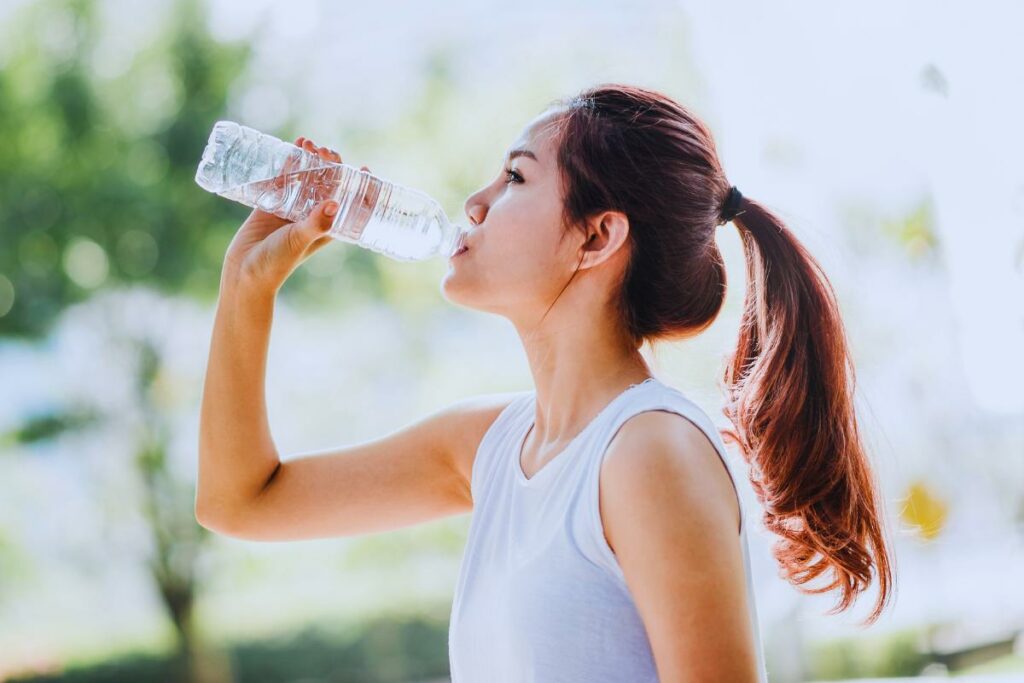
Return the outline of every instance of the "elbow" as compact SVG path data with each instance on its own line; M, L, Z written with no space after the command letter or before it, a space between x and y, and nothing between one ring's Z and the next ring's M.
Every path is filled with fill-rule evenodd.
M244 533L238 528L232 520L223 516L212 516L207 513L200 512L197 508L195 515L196 522L205 529L218 535L244 540L248 540Z
M231 531L230 516L223 510L222 506L214 506L208 501L202 500L197 496L194 508L194 516L197 523L202 527L210 531L230 535Z
M213 521L212 517L204 504L202 504L197 500L194 509L194 516L197 523L202 527L211 531L218 531L219 529L217 524Z
M247 517L240 508L216 504L216 502L202 501L197 498L194 510L194 516L197 523L202 527L221 536L229 537L241 540L260 540L258 535L253 533Z

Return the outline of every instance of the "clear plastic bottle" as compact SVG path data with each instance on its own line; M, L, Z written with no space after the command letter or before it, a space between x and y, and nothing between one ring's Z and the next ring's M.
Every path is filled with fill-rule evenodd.
M423 260L439 256L449 257L460 249L465 239L466 229L450 222L440 205L428 195L396 184L351 166L327 161L315 154L248 127L229 121L218 121L213 128L195 176L197 184L209 191L291 221L301 220L320 202L331 198L339 203L339 209L328 235L403 261Z

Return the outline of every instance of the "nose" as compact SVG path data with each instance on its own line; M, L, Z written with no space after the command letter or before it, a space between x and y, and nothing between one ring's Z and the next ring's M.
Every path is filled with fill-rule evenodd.
M466 201L464 207L464 213L473 225L477 225L483 222L487 211L485 203L482 200L482 194L478 192L469 197Z

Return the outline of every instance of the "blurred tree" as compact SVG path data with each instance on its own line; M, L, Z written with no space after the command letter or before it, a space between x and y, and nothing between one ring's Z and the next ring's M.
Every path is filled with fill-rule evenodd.
M0 444L23 446L54 440L67 434L114 425L119 433L131 434L132 453L110 453L110 471L133 467L141 516L151 540L145 563L177 636L176 664L179 670L174 679L191 683L230 681L229 664L225 653L205 646L198 632L193 609L201 581L196 568L211 534L196 522L194 515L195 487L191 477L184 477L168 455L175 426L169 417L168 375L172 372L163 361L162 338L170 333L161 329L159 319L146 320L146 313L126 300L98 296L88 303L99 311L84 322L94 329L102 347L117 357L125 375L107 378L111 384L127 381L131 388L127 395L128 405L107 405L103 396L95 395L95 405L75 405L83 400L71 398L25 420L22 424L0 435ZM159 298L155 293L148 308L157 309ZM5 550L0 536L0 551Z
M89 66L101 38L94 0L38 2L25 7L7 27L10 56L0 76L0 240L10 247L0 251L0 276L10 286L0 291L0 335L41 336L60 309L109 284L145 280L169 289L216 292L221 254L208 246L212 235L224 236L246 215L244 209L197 190L193 180L196 158L213 123L224 111L227 88L248 61L249 47L221 45L209 38L194 0L178 1L169 33L136 55L122 76L100 83ZM59 49L45 49L48 28L66 24L72 28ZM141 90L163 104L157 108L145 97L132 96ZM162 86L145 90L154 81Z
M98 75L94 63L103 43L122 39L104 33L94 0L46 0L26 6L7 24L8 58L0 75L0 241L8 247L0 251L0 336L40 338L62 308L108 287L142 281L167 291L209 300L216 296L224 250L249 209L201 190L194 182L196 164L215 120L225 117L229 88L250 60L251 46L218 43L208 34L199 0L177 0L169 12L168 30L135 54L122 74L108 79ZM358 291L375 289L378 278L373 262L352 269ZM52 28L63 24L71 28L65 34Z

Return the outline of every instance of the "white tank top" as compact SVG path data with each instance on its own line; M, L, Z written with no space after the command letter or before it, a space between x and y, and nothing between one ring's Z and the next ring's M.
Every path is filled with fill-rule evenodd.
M685 416L706 434L729 470L724 443L709 416L680 392L652 377L621 392L585 427L564 450L527 480L520 466L521 449L535 416L535 391L521 392L498 416L481 440L470 475L474 507L453 601L449 627L449 657L452 683L623 683L655 683L658 678L647 635L617 561L604 536L598 508L598 476L606 448L621 425L632 416L649 410L664 410ZM745 520L741 505L740 534L751 623L754 632L760 683L767 683L750 569Z

